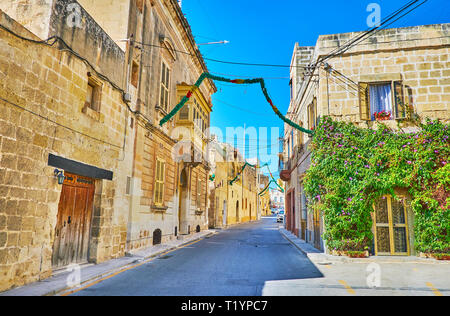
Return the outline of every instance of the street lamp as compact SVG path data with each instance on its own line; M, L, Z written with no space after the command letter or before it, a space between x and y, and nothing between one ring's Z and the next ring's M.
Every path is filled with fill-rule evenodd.
M58 184L61 185L63 184L65 179L64 173L65 172L57 169L55 169L54 172L54 174L58 181Z

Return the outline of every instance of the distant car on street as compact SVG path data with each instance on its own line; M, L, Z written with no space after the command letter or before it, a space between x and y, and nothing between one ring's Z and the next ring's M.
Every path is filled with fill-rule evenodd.
M284 211L282 210L278 212L277 217L277 223L279 222L283 223L284 221Z

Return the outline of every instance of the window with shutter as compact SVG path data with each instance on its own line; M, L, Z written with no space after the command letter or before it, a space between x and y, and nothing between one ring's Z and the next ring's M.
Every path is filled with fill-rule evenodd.
M202 189L201 185L202 185L200 178L198 178L197 181L197 207L200 208L201 206L201 195Z
M369 92L369 85L370 84L361 82L358 86L359 86L359 99L360 119L363 120L367 120L367 121L371 120L370 113Z
M161 78L160 95L160 107L164 109L166 111L168 111L169 105L169 92L170 74L170 70L164 62L162 62Z
M394 97L395 111L395 115L396 119L402 119L407 117L407 110L408 112L407 106L405 102L405 97L403 85L401 81L396 81L393 83L394 89Z
M180 110L179 115L179 119L182 120L189 120L190 105L189 104L185 104L185 106Z
M392 93L393 89L392 83L390 82L388 83L379 83L369 84L369 98L370 116L372 120L385 119L393 119L393 108L394 94Z
M154 203L159 206L163 205L164 201L164 192L165 170L165 163L162 159L157 159L156 163L155 178L154 202Z
M314 96L312 103L308 106L308 127L310 130L314 130L316 126L317 122L317 100Z
M304 143L303 134L305 133L299 132L297 132L297 143L299 150L302 148L303 148L303 141ZM299 124L299 126L303 127L303 122L300 121Z

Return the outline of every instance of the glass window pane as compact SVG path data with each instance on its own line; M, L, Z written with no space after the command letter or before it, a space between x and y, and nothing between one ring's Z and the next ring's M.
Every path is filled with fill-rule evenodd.
M394 224L406 224L405 217L404 201L403 199L399 201L392 199L391 198L392 210L392 219Z
M179 116L180 120L188 120L189 118L189 105L185 105L180 111L180 112Z
M164 106L167 111L169 104L169 93L167 89L165 92L165 102Z
M370 105L372 120L375 120L375 113L378 112L385 111L390 113L392 119L392 108L393 110L392 101L392 93L391 84L378 84L369 86L370 100Z
M167 89L169 87L170 73L168 69L166 71L166 78L165 83Z
M375 204L376 214L376 223L382 223L386 224L389 223L388 214L388 208L387 199L385 196L384 198L380 198Z
M398 253L407 253L407 249L406 228L404 227L395 227L394 230L394 238L395 252Z
M387 227L378 227L376 228L377 238L377 251L380 252L386 253L390 253L390 247L389 228Z
M160 203L163 203L164 199L163 198L163 183L160 183L160 197L159 199Z
M156 182L158 180L159 170L159 165L160 167L159 162L160 161L156 161L156 167L155 178Z
M89 103L91 106L93 102L94 87L89 84L88 85L87 89L86 102Z
M163 86L161 86L160 97L160 106L163 107L164 107L164 90Z

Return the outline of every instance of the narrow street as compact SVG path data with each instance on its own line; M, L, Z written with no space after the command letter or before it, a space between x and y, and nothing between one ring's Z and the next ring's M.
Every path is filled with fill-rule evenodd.
M135 295L184 296L261 296L266 281L287 280L293 280L322 277L321 272L301 253L288 242L279 232L275 218L264 218L262 221L235 226L211 237L192 244L163 256L143 265L125 272L73 294L83 296L112 296Z
M446 296L450 294L449 281L450 269L449 265L405 260L395 263L388 257L378 258L379 284L373 286L369 284L375 272L372 261L338 263L312 262L279 233L279 225L274 218L269 217L257 222L248 223L235 226L211 236L188 244L178 249L161 255L145 263L119 273L113 276L98 280L62 295L89 296L315 296L326 295L347 296L382 295L405 295Z

